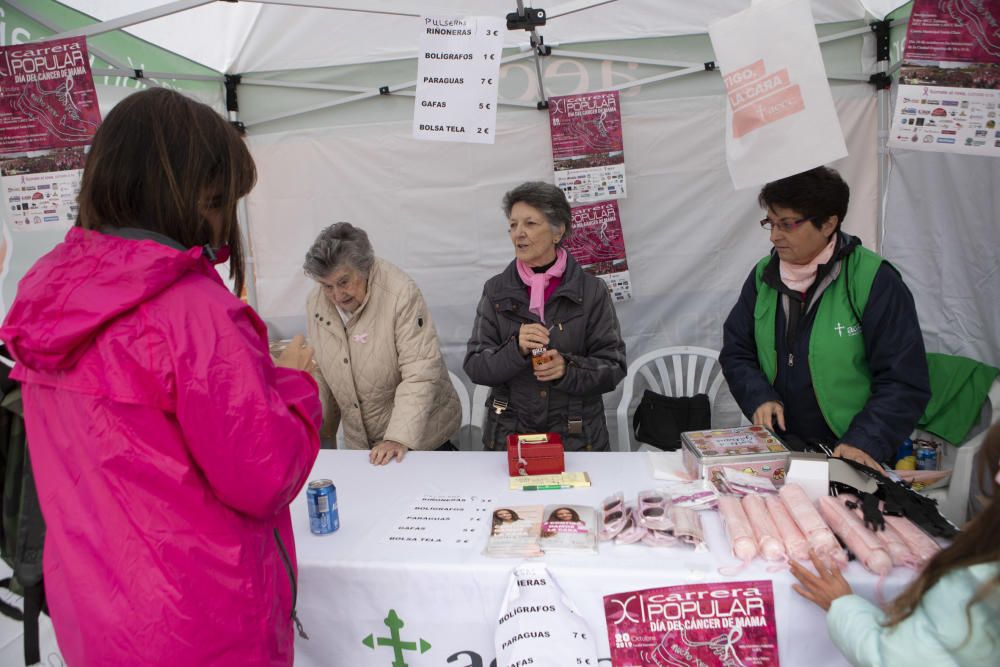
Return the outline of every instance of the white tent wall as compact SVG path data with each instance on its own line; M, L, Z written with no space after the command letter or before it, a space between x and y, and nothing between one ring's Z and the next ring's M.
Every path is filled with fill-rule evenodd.
M260 171L259 184L248 199L260 312L278 336L301 332L305 325L304 300L312 284L301 272L302 256L322 227L342 219L366 228L378 255L404 268L421 287L434 317L448 368L460 373L465 347L484 281L507 265L513 255L499 203L504 192L524 180L552 180L547 112L522 111L500 115L495 146L419 142L409 137L410 122L391 122L275 133L249 137ZM661 346L685 344L720 348L722 324L754 262L769 249L768 237L755 223L761 217L754 190L734 192L726 168L722 125L726 119L723 96L623 102L623 121L629 197L620 203L634 297L617 307L630 358ZM875 239L878 196L875 158L876 106L870 85L838 86L837 106L850 154L837 165L853 185L851 210L844 228L862 236L869 247ZM734 406L728 404L716 423L734 423L739 418ZM615 410L618 392L605 398L609 413Z
M927 350L967 356L1000 366L1000 242L1000 163L994 158L900 150L894 150L887 199L883 254L899 268L916 301Z

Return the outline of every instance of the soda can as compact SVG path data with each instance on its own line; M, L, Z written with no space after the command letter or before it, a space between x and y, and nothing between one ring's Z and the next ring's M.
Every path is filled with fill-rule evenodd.
M335 485L328 479L319 479L309 482L307 490L307 499L310 522L310 529L313 534L320 535L330 534L338 530L340 526L339 515Z
M917 470L938 470L937 451L935 447L921 444L915 446L916 466Z

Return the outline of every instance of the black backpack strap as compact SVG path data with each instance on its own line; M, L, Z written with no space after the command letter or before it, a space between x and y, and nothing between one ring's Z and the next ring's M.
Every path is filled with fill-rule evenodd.
M40 662L39 618L44 605L44 586L40 580L37 584L25 587L24 594L24 610L23 614L24 636L24 656L26 665L32 665Z

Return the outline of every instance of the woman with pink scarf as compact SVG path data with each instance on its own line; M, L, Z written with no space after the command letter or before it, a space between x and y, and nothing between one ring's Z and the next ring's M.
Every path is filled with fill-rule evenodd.
M861 246L860 240L841 231L848 207L849 187L834 169L819 167L764 185L758 199L767 216L759 224L769 234L773 249L750 273L725 324L720 362L733 396L753 423L775 428L794 448L799 442L828 444L835 454L873 466L892 459L899 444L913 431L931 395L924 345L912 296L895 268L877 254Z
M560 434L567 450L601 451L610 449L602 395L613 390L626 374L625 346L608 290L603 281L585 272L562 246L572 233L570 207L561 189L543 182L527 182L505 194L503 205L515 258L506 269L486 282L463 366L473 383L490 386L483 440L486 449L504 448L507 435L518 433L551 432Z

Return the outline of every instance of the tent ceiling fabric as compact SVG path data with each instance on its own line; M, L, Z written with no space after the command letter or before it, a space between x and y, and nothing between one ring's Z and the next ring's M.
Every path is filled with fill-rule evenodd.
M374 12L452 16L463 15L504 15L517 9L515 0L431 0L427 2L396 0L302 0L308 7L250 2L214 2L127 28L130 33L220 72L239 73L288 70L389 60L415 56L419 36L418 17ZM620 0L553 18L539 32L549 44L656 37L706 33L708 24L749 7L751 0L714 0L698 3L687 0ZM813 0L813 12L817 24L863 19L867 11L878 18L906 2L898 0ZM170 4L162 0L60 0L66 5L103 21ZM581 6L580 0L538 0L538 5L552 15ZM507 47L527 45L528 37L524 31L508 31ZM336 7L354 8L359 11L334 11Z

